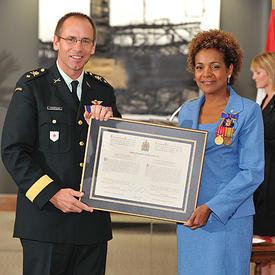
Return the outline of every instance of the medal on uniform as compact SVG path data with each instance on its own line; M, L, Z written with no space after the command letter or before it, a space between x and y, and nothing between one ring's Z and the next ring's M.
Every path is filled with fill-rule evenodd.
M234 130L234 125L233 128L230 128L228 127L227 126L225 135L224 139L224 143L227 147L228 146L232 144L232 138Z
M216 132L215 143L216 145L220 145L223 144L224 140L224 137L226 128L224 127L218 126Z
M222 122L220 124L217 128L216 133L215 144L218 145L224 144L224 145L228 146L232 144L232 140L234 131L235 122L238 118L238 113L230 114L223 112L221 115Z

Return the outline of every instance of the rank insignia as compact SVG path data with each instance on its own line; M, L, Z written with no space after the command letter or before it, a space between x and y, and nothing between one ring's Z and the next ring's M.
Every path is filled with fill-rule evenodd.
M61 82L60 76L59 78L53 80L54 82L54 84L58 82Z
M99 80L102 80L102 77L98 75L94 75L95 78Z
M39 72L37 71L28 72L34 76L35 76L39 75Z

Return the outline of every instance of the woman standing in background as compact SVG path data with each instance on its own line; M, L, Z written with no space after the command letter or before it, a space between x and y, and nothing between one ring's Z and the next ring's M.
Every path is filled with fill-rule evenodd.
M254 199L256 214L254 217L254 233L255 237L266 241L275 243L275 107L275 52L267 52L257 56L252 60L251 67L253 74L252 78L255 82L258 89L260 88L265 89L266 95L261 105L264 124L265 163L265 170L264 181L256 191L254 195ZM268 265L262 268L262 275L275 275L275 264L271 265Z

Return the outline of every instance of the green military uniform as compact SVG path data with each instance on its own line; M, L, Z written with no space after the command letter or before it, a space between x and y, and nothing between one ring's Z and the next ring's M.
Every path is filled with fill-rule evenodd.
M64 213L52 205L49 200L57 191L63 188L71 188L79 191L83 163L87 130L87 125L83 117L84 105L92 105L93 100L102 101L101 105L112 107L114 116L120 116L116 106L116 102L113 89L102 77L88 73L84 74L81 99L79 107L75 102L71 93L61 76L55 64L49 69L40 69L25 74L17 83L7 114L3 129L2 144L2 158L4 164L19 188L18 194L14 236L19 238L47 242L82 244L93 244L105 242L112 237L109 213L100 211L76 213Z

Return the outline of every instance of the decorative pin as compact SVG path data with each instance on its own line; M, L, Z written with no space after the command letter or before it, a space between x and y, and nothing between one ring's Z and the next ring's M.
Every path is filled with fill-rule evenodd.
M93 105L99 105L104 101L93 100L91 101Z
M58 82L61 82L60 76L59 78L53 80L54 82L54 84Z
M89 83L86 81L87 86L90 87L91 87Z
M16 90L14 91L20 91L24 90L20 87L18 87L14 89Z

